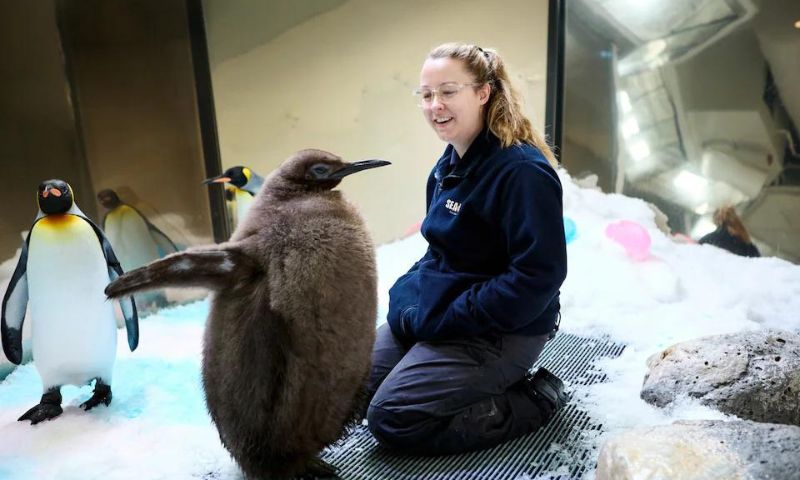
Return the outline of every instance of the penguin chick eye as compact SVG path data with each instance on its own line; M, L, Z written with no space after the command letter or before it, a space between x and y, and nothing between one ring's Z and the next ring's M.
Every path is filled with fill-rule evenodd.
M322 178L327 177L331 170L330 166L323 164L317 164L313 166L309 169L310 177L315 178Z

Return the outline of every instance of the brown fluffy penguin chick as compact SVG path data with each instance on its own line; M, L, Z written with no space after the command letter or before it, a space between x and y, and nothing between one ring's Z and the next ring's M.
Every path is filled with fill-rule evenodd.
M345 175L390 163L376 160L347 163L329 152L305 149L290 158L268 177L247 215L227 243L179 252L124 275L106 287L111 299L149 289L180 286L203 286L214 290L204 340L202 375L208 409L224 444L249 478L286 478L297 474L331 476L336 470L318 458L319 451L337 440L354 417L369 369L377 311L377 285L374 246L357 210L334 189Z

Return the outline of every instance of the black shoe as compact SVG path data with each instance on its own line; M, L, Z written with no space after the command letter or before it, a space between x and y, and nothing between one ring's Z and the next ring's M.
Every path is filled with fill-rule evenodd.
M526 375L524 382L525 390L529 397L541 407L546 418L549 418L565 405L569 399L568 395L564 391L564 386L562 381L556 376L544 368L540 367L535 373Z

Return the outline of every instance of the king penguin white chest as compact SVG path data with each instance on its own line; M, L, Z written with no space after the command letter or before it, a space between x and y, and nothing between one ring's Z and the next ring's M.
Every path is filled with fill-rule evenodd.
M243 221L253 202L254 198L251 194L246 191L236 188L235 191L235 199L237 211L236 215L237 217L237 224L241 224Z
M104 289L109 282L107 266L99 239L89 223L74 215L49 215L35 223L30 238L27 268L34 362L46 387L67 384L82 385L99 376L110 384L116 349L116 325L111 302L105 298Z

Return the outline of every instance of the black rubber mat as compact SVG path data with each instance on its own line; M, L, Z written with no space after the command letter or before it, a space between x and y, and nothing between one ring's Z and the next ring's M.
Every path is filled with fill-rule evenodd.
M585 441L586 437L602 429L602 425L577 408L574 403L568 403L547 426L534 433L491 449L468 454L428 458L403 456L379 447L365 427L361 427L344 440L342 444L325 452L323 458L339 468L341 478L347 480L445 480L512 479L517 480L550 479L555 480L578 479L595 468L591 442ZM602 339L583 337L562 333L548 343L534 368L542 365L564 380L570 389L577 385L588 385L604 381L606 377L593 368L593 362L600 357L616 357L622 353L624 346Z

